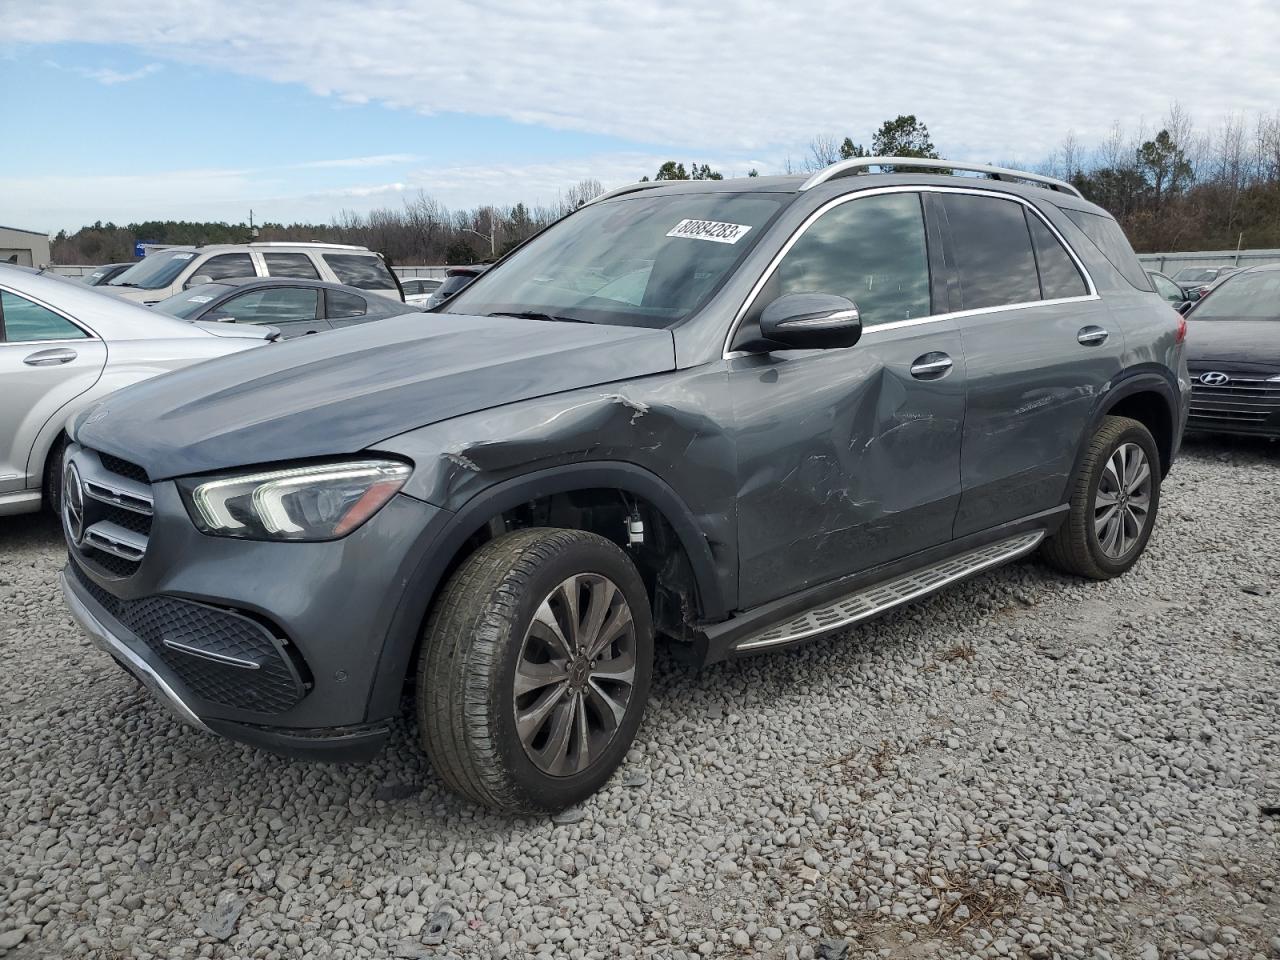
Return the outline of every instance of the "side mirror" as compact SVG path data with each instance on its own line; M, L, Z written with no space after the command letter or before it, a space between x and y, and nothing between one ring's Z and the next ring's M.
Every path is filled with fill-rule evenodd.
M1190 310L1193 305L1193 301L1187 300L1178 304L1175 308L1179 313L1185 315Z
M207 275L195 275L183 284L183 290L193 287L214 282L212 277Z
M862 327L859 311L853 302L841 296L805 293L784 295L775 300L764 309L760 319L761 334L766 339L783 345L784 349L815 349L848 347L854 345L860 338Z

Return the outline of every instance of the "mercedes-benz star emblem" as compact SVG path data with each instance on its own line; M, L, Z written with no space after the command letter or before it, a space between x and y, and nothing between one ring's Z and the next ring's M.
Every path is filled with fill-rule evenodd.
M1214 371L1202 373L1199 378L1201 383L1210 386L1222 386L1228 383L1230 378L1227 374Z
M63 514L68 536L76 546L81 544L84 533L84 498L81 478L74 463L68 463L64 471L63 482Z

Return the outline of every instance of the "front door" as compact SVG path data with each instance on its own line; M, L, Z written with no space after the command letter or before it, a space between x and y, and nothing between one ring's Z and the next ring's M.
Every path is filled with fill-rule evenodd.
M728 375L734 408L738 474L738 528L741 606L748 608L948 541L960 495L960 440L965 407L965 364L960 335L951 319L935 318L934 300L946 294L933 288L921 195L913 192L887 192L853 197L828 209L797 238L752 303L733 341ZM771 350L759 340L758 315L771 300L789 293L832 293L854 300L861 312L865 333L854 347L826 350Z

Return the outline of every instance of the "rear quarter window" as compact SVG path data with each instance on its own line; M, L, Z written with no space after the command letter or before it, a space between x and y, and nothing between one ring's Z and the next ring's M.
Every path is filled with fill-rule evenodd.
M1062 211L1131 285L1140 290L1149 292L1153 290L1150 280L1117 222L1109 216L1101 216L1084 211L1059 207Z
M341 283L361 289L397 290L395 281L382 259L374 255L344 254L326 254L322 257Z

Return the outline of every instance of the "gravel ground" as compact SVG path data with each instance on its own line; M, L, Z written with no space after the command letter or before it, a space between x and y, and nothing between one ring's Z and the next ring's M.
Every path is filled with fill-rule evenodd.
M553 819L493 817L443 793L405 724L384 756L366 766L326 767L290 762L185 730L76 633L53 585L63 555L55 526L29 517L0 521L0 716L0 952L9 957L696 957L906 957L1255 958L1280 955L1280 445L1207 440L1190 446L1165 488L1162 519L1146 557L1129 576L1103 585L1068 580L1031 561L1003 568L843 636L690 675L663 658L639 741L611 785L579 809Z

